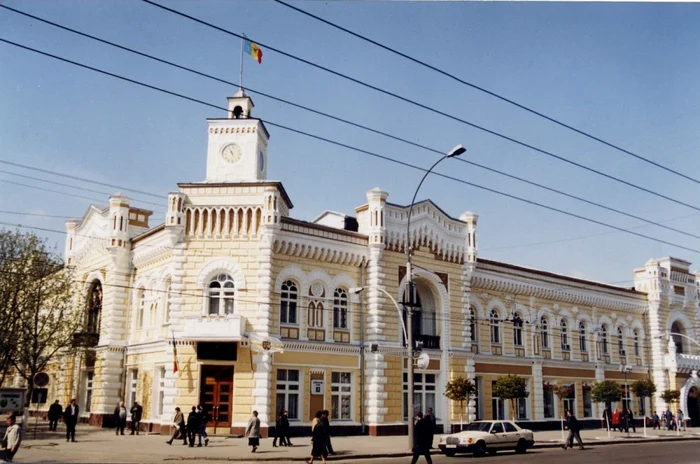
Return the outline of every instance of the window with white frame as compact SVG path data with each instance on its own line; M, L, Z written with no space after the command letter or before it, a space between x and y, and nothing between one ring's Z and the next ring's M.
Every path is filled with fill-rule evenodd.
M436 378L436 374L432 374L414 373L414 412L419 411L426 412L429 407L435 411L436 403L436 391L437 387ZM408 385L407 381L408 377L408 373L403 373L403 409L404 419L408 420Z
M520 316L516 314L513 320L513 342L515 346L519 347L523 347L523 321Z
M525 420L528 419L528 413L527 408L528 402L528 398L518 398L516 402L517 410L517 419L521 420Z
M141 287L138 291L137 302L138 306L137 311L137 328L139 329L143 328L144 322L144 316L146 301L146 295L145 288Z
M569 341L568 336L568 325L566 319L562 318L560 322L560 327L561 349L564 351L569 351L570 349Z
M608 340L608 329L606 325L602 325L601 330L601 336L602 352L603 354L607 354L609 353Z
M289 369L277 369L276 397L276 410L287 410L289 420L300 420L300 380L299 370Z
M622 356L626 354L624 344L623 331L622 327L618 327L617 330L617 336L618 354Z
M281 289L280 316L280 322L283 324L287 324L294 325L298 324L297 310L298 294L298 288L295 282L288 280L282 284Z
M345 372L331 372L331 419L336 420L352 420L352 374Z
M580 322L579 325L579 339L580 351L583 353L587 352L586 328L584 322Z
M338 288L334 290L333 313L333 327L337 329L348 330L348 296L346 290L342 288Z
M208 314L212 316L233 314L234 310L235 286L233 279L227 274L219 274L212 279L209 284L207 290L208 306Z
M137 387L138 383L138 369L131 369L129 372L129 386L128 384L129 389L128 402L129 407L136 402Z
M92 399L93 395L93 391L94 371L90 370L86 372L86 392L85 405L84 409L86 413L91 412Z
M549 331L548 322L547 318L543 316L540 321L540 330L542 349L549 349Z
M638 330L634 330L633 333L634 353L636 357L640 357L640 350L639 335Z
M490 314L490 338L492 344L501 344L501 339L500 335L501 333L500 326L499 315L496 309L493 309Z
M158 387L157 396L158 400L157 407L157 415L160 416L163 414L164 406L165 386L166 368L161 366L158 373Z
M167 280L165 286L165 290L163 310L163 324L169 324L170 320L170 316L172 299L171 295L172 289L172 285L170 280Z
M155 301L150 303L149 308L149 327L154 327L156 324L157 315L158 307L158 303Z
M496 396L492 393L492 420L505 420L505 401L501 398ZM492 392L496 382L492 380Z
M583 392L582 390L583 396L583 417L588 418L592 417L592 394L590 386L584 385Z
M566 411L571 411L576 416L576 405L575 388L575 384L570 384L572 385L567 385L568 389L568 394L563 400L563 405L564 409L563 414Z
M309 293L310 300L307 312L307 323L309 328L323 328L324 308L323 300L325 297L325 287L319 281L310 286Z
M544 418L555 418L554 411L554 395L552 386L548 384L544 384L543 389L543 400Z
M478 325L475 308L472 305L469 310L470 314L469 313L470 320L469 318L470 331L471 343L478 343Z

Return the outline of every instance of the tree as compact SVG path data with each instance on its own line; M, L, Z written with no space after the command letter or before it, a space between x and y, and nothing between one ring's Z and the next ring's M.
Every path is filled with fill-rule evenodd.
M640 398L648 398L652 397L657 390L656 386L652 380L648 379L641 379L632 383L630 387L636 396Z
M11 333L2 333L4 353L16 373L26 381L27 389L27 403L31 398L34 376L45 369L49 362L57 356L70 350L72 346L73 336L83 325L84 312L81 305L74 306L72 274L55 252L49 249L45 241L32 234L1 231L0 236L0 256L3 250L8 251L4 270L13 277L9 282L2 276L2 293L9 294L12 298L11 303L2 302L3 318L12 321Z
M516 375L508 375L497 379L493 387L492 395L510 401L511 409L511 413L514 419L515 417L516 405L516 400L529 397L529 393L527 390L527 381L523 378Z
M679 400L680 398L680 392L677 390L673 390L667 389L660 395L663 400L667 403L670 404L675 402Z
M464 401L468 401L474 394L476 391L476 387L472 381L463 377L457 377L447 383L444 394L449 400L459 402L460 416L460 423L463 423L462 417L464 409L463 405Z
M607 404L619 401L622 397L622 391L617 382L610 380L605 380L603 381L594 383L591 389L591 397L594 402Z

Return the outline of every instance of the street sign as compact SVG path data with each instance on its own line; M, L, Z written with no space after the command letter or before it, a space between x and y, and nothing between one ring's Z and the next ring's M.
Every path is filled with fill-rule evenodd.
M37 405L41 404L45 404L47 402L48 390L47 388L34 388L32 392L32 403Z
M33 382L36 387L44 387L48 385L50 379L49 378L48 374L44 372L40 372L35 375L33 379Z
M22 412L24 407L25 390L22 388L0 388L0 414L4 414L14 412Z

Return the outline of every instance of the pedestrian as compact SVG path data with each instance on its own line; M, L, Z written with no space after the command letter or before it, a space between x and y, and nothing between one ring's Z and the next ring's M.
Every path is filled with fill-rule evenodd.
M139 434L140 424L141 421L143 408L139 403L135 401L130 411L131 415L131 435L134 435L134 433Z
M569 430L569 434L567 439L562 449L573 448L573 442L575 438L579 446L580 451L584 449L584 448L580 434L581 427L580 423L570 410L566 412L566 417L565 428Z
M189 447L194 447L196 436L199 430L199 415L195 406L192 406L191 411L188 416L186 426L187 434L189 441Z
M686 430L686 426L683 412L679 409L677 413L677 424L678 430L682 430L684 431Z
M428 427L429 432L429 437L430 449L433 449L434 436L436 428L436 419L433 412L433 408L428 408L423 420L425 420Z
M286 440L286 446L290 447L294 445L291 443L290 432L290 427L288 415L288 411L284 409L283 414L281 420L282 425L282 429L284 432L284 437Z
M657 411L654 411L652 418L652 422L653 430L656 430L657 426L660 430L660 419L658 413L657 415Z
M326 441L327 435L323 425L322 416L323 415L322 411L318 411L312 421L312 444L311 457L307 461L308 464L312 464L317 457L321 457L322 463L326 463L326 461L328 450Z
M612 430L614 431L616 430L621 431L621 418L620 411L616 408L612 415Z
M71 399L69 404L64 411L63 419L66 426L66 441L76 442L75 437L76 426L78 421L79 415L79 408L77 404L75 398Z
M432 464L432 460L430 454L430 432L428 423L423 419L423 415L421 411L415 413L414 436L414 443L412 451L413 453L411 464L416 464L420 456L424 456L428 464Z
M624 430L627 434L629 431L629 420L628 416L627 409L623 407L622 411L620 413L621 430L620 431Z
M329 416L329 411L323 409L321 419L326 435L326 444L329 456L335 454L332 446L331 439L330 431Z
M627 410L628 428L631 427L633 431L633 433L636 433L636 425L634 421L634 416L632 410L628 408Z
M56 399L54 403L50 406L48 413L49 425L50 431L57 431L57 426L58 421L63 413L63 409L58 399Z
M122 401L114 408L114 420L116 425L116 429L115 431L116 435L124 435L124 431L126 427L127 417L127 410L123 401Z
M252 453L256 452L260 442L260 421L258 418L258 411L253 411L253 415L249 421L245 432L248 437L248 445L252 447Z
M664 415L666 420L667 426L667 430L671 430L672 428L673 419L673 415L668 408Z
M21 431L20 427L16 422L16 418L13 413L6 418L7 428L0 447L0 460L11 462L20 447L21 439Z
M202 438L204 438L204 447L208 446L209 439L206 431L207 423L209 419L207 412L201 404L197 406L199 418L199 434L198 432L199 440L198 447L202 447Z
M175 407L175 415L173 421L173 426L175 429L172 435L170 440L166 441L171 446L173 441L180 436L183 438L183 444L187 445L186 429L184 415L181 411L179 407Z
M279 438L279 446L286 446L285 432L283 429L282 420L284 409L280 409L276 418L275 427L275 435L273 441L273 447L277 447L277 442Z

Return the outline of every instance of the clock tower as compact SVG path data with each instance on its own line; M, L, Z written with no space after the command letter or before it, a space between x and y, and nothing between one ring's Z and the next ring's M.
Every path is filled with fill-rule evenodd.
M240 88L234 96L228 98L228 118L214 119L208 119L208 145L206 182L215 183L234 183L253 182L265 180L267 176L267 147L269 135L262 121L251 116L251 112L254 105L252 101Z

